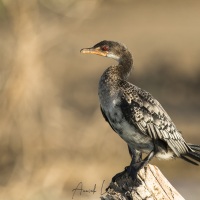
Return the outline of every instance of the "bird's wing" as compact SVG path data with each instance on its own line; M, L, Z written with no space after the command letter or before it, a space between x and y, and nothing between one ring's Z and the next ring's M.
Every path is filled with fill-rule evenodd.
M110 122L109 121L105 113L105 112L101 106L100 105L101 112L106 122L108 122L111 128L116 132L114 128Z
M121 93L121 107L123 114L128 122L132 124L138 128L143 134L150 136L154 141L159 139L166 142L176 155L179 156L188 152L189 151L189 147L184 140L180 132L179 132L169 116L157 100L153 98L151 94L137 87L132 84L125 81L121 81L120 85Z

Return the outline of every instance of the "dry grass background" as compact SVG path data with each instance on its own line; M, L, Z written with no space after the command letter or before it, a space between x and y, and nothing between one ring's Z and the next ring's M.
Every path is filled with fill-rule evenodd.
M134 54L135 62L135 70L130 79L131 81L150 92L161 102L184 135L187 141L200 144L199 125L200 111L200 61L199 57L200 51L200 1L187 1L183 0L169 1L165 0L161 1L101 0L28 0L0 0L0 122L0 199L11 200L40 200L71 199L73 188L82 180L85 189L91 188L97 183L97 191L95 195L90 194L76 195L74 199L97 199L100 195L100 187L103 180L108 184L112 176L123 169L130 161L126 145L112 130L105 122L99 110L97 91L98 79L105 68L115 61L95 56L88 56L80 55L79 50L84 47L89 47L104 39L116 40L125 43ZM186 199L194 200L199 198L200 168L179 160L167 162L166 161L153 161Z

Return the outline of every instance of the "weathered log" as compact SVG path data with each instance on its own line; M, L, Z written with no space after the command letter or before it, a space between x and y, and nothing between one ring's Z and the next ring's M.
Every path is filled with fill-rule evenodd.
M148 164L147 166L140 170L139 174L138 175L138 180L134 182L127 174L120 178L115 183L111 182L109 188L104 196L101 197L101 200L184 200L184 199L169 182L160 171L158 167Z

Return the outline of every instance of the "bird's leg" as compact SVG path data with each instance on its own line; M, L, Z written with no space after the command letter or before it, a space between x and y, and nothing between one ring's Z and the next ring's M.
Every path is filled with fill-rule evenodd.
M130 175L132 179L135 180L137 179L137 174L140 170L141 169L147 165L148 163L154 156L156 154L154 150L152 151L151 151L145 159L139 162L134 162L136 161L132 160L130 165L127 169L127 171L129 175L129 177Z
M141 169L147 165L150 161L156 154L159 150L158 149L157 141L154 140L153 142L154 144L154 148L147 156L144 160L140 160L139 162L135 162L135 159L132 159L130 166L129 166L127 171L130 176L131 176L133 180L137 179L137 174L139 171ZM136 153L135 155L137 155Z
M140 163L142 160L142 153L134 149L131 149L128 145L129 152L132 159L130 165L125 167L124 171L121 172L116 174L112 179L112 182L114 182L119 178L123 177L127 172L129 175L131 170L130 169L133 164Z
M130 154L132 161L131 159L131 163L137 163L141 161L142 161L142 153L132 148L131 149L128 145L129 153Z
M139 171L141 169L148 164L149 161L153 158L157 151L152 150L144 160L142 160L142 153L136 150L130 149L129 147L129 151L132 158L131 162L129 166L125 167L124 171L121 172L117 174L112 178L112 182L111 183L106 190L107 191L113 188L113 183L115 182L119 185L121 185L120 183L122 183L121 180L123 180L123 178L127 178L127 175L131 178L129 179L126 179L126 183L128 184L124 185L123 183L122 185L122 189L123 189L127 190L127 187L132 189L128 189L128 190L132 191L133 187L134 186L138 186L142 184L140 180L138 179L137 174ZM130 180L131 179L133 181L131 184ZM125 186L128 185L130 186L129 187ZM128 183L129 181L129 184Z
M124 171L121 172L116 174L112 179L112 182L114 182L119 178L123 177L126 173L131 177L133 181L136 181L137 179L137 174L140 170L141 169L146 166L155 155L158 151L155 144L154 150L153 150L148 154L146 158L142 160L142 153L134 149L131 149L129 146L129 152L131 156L132 159L130 165L125 167Z

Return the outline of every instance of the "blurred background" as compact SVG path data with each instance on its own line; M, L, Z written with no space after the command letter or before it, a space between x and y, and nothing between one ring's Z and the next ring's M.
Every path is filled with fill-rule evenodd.
M103 191L114 175L122 170L129 164L130 160L125 142L118 137L104 120L100 112L97 91L99 78L104 70L116 61L96 56L81 55L79 51L84 47L90 47L103 39L119 41L127 45L134 57L134 70L131 76L130 81L153 94L167 111L188 142L200 144L200 39L200 2L196 0L189 1L183 0L170 1L166 0L139 1L133 0L28 0L0 0L0 199L11 200L39 200L72 199L72 191L81 181L84 189L93 189L95 183L98 191L94 194L77 194L73 197L78 200L99 199L103 180L105 180ZM200 168L178 159L170 162L154 160L151 162L157 165L174 187L187 199L194 200L199 198Z

